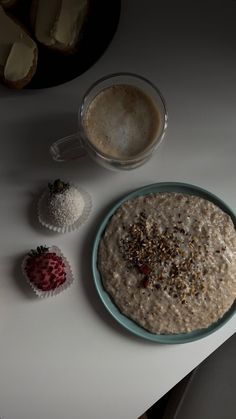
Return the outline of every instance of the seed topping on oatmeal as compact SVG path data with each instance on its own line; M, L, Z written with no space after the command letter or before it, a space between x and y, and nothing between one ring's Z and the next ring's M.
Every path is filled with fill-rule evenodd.
M188 233L182 226L181 220L173 229L173 232L168 232L168 228L160 234L155 220L150 221L143 211L136 219L134 223L129 225L128 230L124 237L120 239L120 250L129 267L133 267L144 276L139 284L145 288L155 289L153 288L162 288L175 298L180 298L182 303L186 303L186 296L197 296L205 291L205 277L207 270L202 263L199 265L199 259L201 255L202 246L198 244L197 238Z

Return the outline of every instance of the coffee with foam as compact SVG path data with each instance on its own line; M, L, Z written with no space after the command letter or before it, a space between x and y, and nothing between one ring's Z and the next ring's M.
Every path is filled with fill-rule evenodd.
M142 90L132 85L120 84L105 88L97 94L89 105L83 118L83 124L86 135L91 144L101 153L111 158L120 159L131 159L146 152L145 150L155 144L156 139L162 130L161 113L151 97Z

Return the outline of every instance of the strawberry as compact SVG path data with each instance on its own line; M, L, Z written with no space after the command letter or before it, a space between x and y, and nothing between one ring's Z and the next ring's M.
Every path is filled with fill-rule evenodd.
M50 252L49 248L43 246L39 246L36 250L32 250L29 254L26 262L25 271L30 282L31 282L39 289L43 291L48 291L53 290L57 288L66 281L66 274L65 265L61 256L59 256L54 252Z
M146 265L142 265L138 267L139 272L145 275L148 275L151 271L150 267L149 266L145 264Z
M146 288L149 286L150 282L149 278L147 276L143 279L142 283L142 285L145 289Z

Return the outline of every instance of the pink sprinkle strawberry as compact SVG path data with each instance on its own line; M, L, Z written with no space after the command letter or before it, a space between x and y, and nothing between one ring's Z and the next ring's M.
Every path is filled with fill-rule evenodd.
M36 250L32 250L29 254L26 262L25 271L30 282L31 282L39 289L43 291L48 291L53 290L57 288L66 281L66 274L65 265L62 257L57 255L55 252L50 252L48 247L43 246L39 246Z

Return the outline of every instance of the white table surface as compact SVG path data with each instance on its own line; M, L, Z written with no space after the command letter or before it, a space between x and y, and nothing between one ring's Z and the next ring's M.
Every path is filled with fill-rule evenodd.
M0 242L0 419L135 419L235 332L236 316L222 328L207 338L188 344L168 346L144 341L123 330L108 314L97 296L93 283L90 266L91 247L94 235L102 216L119 197L136 188L153 182L166 181L182 181L192 183L210 190L236 209L235 177L236 133L236 2L231 0L217 1L186 1L124 0L119 28L110 46L97 64L76 80L55 88L36 91L13 92L0 87L0 111L1 142L0 189L1 193ZM116 71L132 71L146 76L159 87L166 99L169 112L169 124L165 142L160 150L148 164L132 172L113 173L101 168L86 157L72 163L57 164L52 161L48 153L48 146L53 140L76 130L76 112L84 90L100 76ZM55 235L40 227L35 217L34 202L39 191L51 180L58 177L77 182L91 193L94 205L91 217L77 234ZM33 297L20 272L20 265L23 255L31 248L43 243L58 245L69 259L76 279L70 289L53 299L40 300Z

